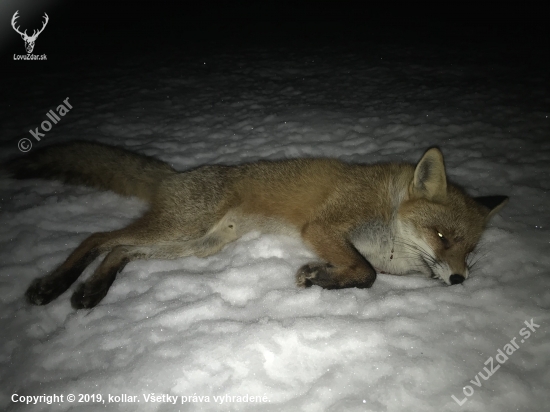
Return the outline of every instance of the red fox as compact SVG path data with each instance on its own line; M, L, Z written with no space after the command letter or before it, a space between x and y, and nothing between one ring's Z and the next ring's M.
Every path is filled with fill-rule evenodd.
M80 141L47 147L7 163L6 168L14 178L50 178L111 190L120 194L139 197L150 204L148 212L127 227L109 232L94 233L82 242L57 269L45 276L34 280L26 292L28 302L38 305L47 304L67 290L89 264L102 254L107 254L91 277L77 287L70 300L74 308L93 308L103 299L118 274L129 261L140 259L173 259L193 255L200 257L212 255L247 232L255 230L265 233L278 233L298 237L317 254L320 260L303 265L296 273L296 284L302 287L316 285L328 289L357 287L370 288L379 272L402 275L418 273L440 279L449 285L462 283L469 275L467 257L475 248L487 222L509 199L504 196L491 196L474 199L447 181L442 153L436 148L429 149L416 165L396 163L370 165L350 164L334 159L299 159L257 162L233 166L208 165L180 173L164 162L108 145Z

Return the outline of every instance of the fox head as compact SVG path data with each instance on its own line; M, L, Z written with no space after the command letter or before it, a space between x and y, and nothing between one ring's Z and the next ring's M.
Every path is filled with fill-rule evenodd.
M426 152L415 168L413 178L409 185L407 197L398 210L398 220L401 227L401 241L407 254L414 256L415 268L435 278L441 279L449 285L462 283L469 276L468 256L474 250L489 219L505 205L508 199L506 196L491 196L474 199L465 194L461 189L447 183L443 156L439 149L433 148Z

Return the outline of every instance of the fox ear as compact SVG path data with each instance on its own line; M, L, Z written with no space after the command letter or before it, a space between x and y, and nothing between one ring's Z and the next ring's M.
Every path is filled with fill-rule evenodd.
M497 196L488 196L478 197L474 198L474 200L489 210L486 219L487 221L493 217L497 213L506 205L509 199L507 196L495 195Z
M446 199L447 187L445 168L442 152L437 148L431 148L426 152L418 163L415 170L413 180L410 187L410 192L412 196L420 198L426 198L429 200L438 201Z

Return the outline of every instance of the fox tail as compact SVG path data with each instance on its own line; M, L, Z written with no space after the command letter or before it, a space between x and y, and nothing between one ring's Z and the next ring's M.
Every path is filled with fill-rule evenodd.
M158 182L164 178L177 173L171 166L164 162L148 156L131 152L118 147L92 142L80 141L75 142L53 145L37 150L30 154L10 160L3 166L12 177L18 179L39 178L63 181L72 184L79 184L106 190L111 190L119 194L127 196L135 196L150 202Z

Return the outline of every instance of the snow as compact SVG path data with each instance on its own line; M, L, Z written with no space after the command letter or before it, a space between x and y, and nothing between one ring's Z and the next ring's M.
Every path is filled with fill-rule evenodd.
M445 156L449 177L475 195L506 194L512 199L486 230L472 275L463 285L448 286L429 278L380 275L371 289L324 290L317 287L299 289L294 286L294 271L315 256L297 240L252 232L212 257L131 262L119 275L105 299L92 310L73 311L68 300L75 286L49 305L34 308L22 298L31 280L52 271L89 233L124 227L146 210L146 205L134 198L54 182L1 179L0 252L0 408L9 411L93 411L101 409L127 411L480 411L543 411L549 403L550 247L549 103L544 72L520 63L492 60L490 52L480 46L464 54L442 48L387 43L361 50L331 46L263 48L247 47L177 56L163 51L146 60L137 56L112 61L111 68L95 65L75 71L47 72L29 80L29 87L18 91L17 104L6 109L1 131L6 147L1 160L17 154L17 141L39 125L48 110L69 97L73 108L33 149L60 141L82 138L114 144L163 159L180 171L204 164L233 164L261 159L327 156L354 162L417 161L428 146L439 145ZM490 365L486 362L515 337L519 348L479 387L471 382ZM62 402L47 403L45 398L32 406L13 401L12 396L65 395ZM525 340L519 332L531 318L539 327ZM78 403L79 394L102 395L101 402ZM97 261L84 272L83 279L97 267ZM74 404L66 400L69 393L78 396ZM168 395L177 397L176 406L169 404ZM122 401L133 395L139 404ZM153 403L151 395L166 395Z

